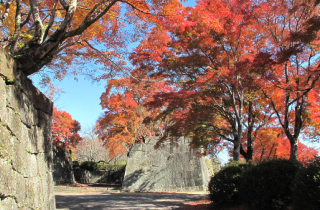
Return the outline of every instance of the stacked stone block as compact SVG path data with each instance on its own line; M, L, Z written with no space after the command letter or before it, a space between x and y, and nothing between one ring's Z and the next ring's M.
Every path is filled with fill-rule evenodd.
M53 145L53 180L55 185L66 184L71 184L75 183L73 168L72 161L72 156L71 151L67 149L63 149L62 147L55 145Z
M119 167L118 168L118 169L106 171L91 171L83 169L74 169L74 175L76 182L85 184L86 183L96 183L115 184L121 184L122 182L125 170L124 171L125 167L123 166Z
M159 139L157 138L153 138L148 140L143 144L136 143L130 151L122 186L122 190L127 191L144 191L155 192L202 191L206 191L209 178L209 173L205 163L204 157L199 156L196 149L192 149L189 145L189 139L181 138L177 141L178 145L171 145L170 142L164 143L164 146L156 150L155 151L154 146Z
M52 102L33 86L31 81L21 72L16 71L13 59L0 48L0 210L13 209L41 209L48 210L55 209L55 202L53 189L52 172L52 154L51 131Z

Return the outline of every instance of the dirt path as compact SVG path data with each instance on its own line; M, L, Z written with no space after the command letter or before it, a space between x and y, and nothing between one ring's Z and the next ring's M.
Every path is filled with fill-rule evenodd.
M65 187L56 187L55 189L57 210L76 210L87 209L102 210L106 209L119 210L126 209L131 210L135 209L139 210L148 209L152 210L165 209L180 209L193 210L200 209L205 210L208 205L208 201L204 201L207 199L207 194L201 193L125 193L121 192L116 188L104 188L98 187L94 188L90 187L91 188Z

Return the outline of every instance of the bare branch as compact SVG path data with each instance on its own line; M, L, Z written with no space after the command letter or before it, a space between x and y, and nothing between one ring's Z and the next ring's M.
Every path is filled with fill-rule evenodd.
M54 22L55 16L56 7L58 2L58 0L55 0L53 7L51 10L50 18L47 28L46 26L46 31L44 33L43 39L45 40L48 35L49 31L52 26Z
M147 12L140 9L135 6L131 3L124 0L121 0L121 2L127 4L133 8L133 9L145 14L153 14L151 12Z
M67 29L70 25L72 19L77 7L77 2L78 4L77 0L71 0L69 4L65 7L63 4L63 6L66 10L66 14L64 19L60 25L58 31L66 31ZM60 0L60 4L62 1L64 0Z
M66 44L59 48L56 52L57 56L61 51L65 50L65 49L75 45L80 44L82 45L82 40L78 40L78 41L71 42Z
M26 19L20 24L20 28L22 29L22 27L30 21L31 15L31 11L29 11L29 12Z
M93 8L87 15L83 21L78 28L65 34L64 38L72 37L80 34L89 27L95 22L109 11L113 5L114 5L120 0L116 0L108 1L105 0L95 5Z
M68 5L65 0L59 0L60 4L62 5L65 10L67 10Z
M39 44L41 44L43 40L43 34L44 34L42 21L41 18L38 6L38 4L37 0L29 0L30 6L31 6L31 10L33 17L35 28L34 36L31 42Z
M16 0L16 9L15 26L15 31L13 37L13 38L10 44L11 46L10 53L13 54L16 48L17 42L19 37L21 33L21 4L21 0Z

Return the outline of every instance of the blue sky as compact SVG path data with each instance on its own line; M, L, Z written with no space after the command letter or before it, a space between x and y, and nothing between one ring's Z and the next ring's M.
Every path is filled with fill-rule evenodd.
M72 118L80 122L81 126L85 128L94 126L97 119L103 112L100 105L100 96L105 90L106 81L99 83L91 81L82 76L78 76L78 82L72 77L67 77L61 81L55 81L54 83L56 87L60 88L65 92L58 95L60 96L55 97L53 101L55 106L60 110L66 111L71 114ZM36 75L32 80L37 87L37 81L38 79ZM39 90L44 91L40 87Z

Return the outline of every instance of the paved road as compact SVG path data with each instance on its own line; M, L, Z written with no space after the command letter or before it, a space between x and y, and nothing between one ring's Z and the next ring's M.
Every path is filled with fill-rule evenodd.
M93 210L103 210L107 209L114 210L146 210L175 209L179 207L184 203L193 202L193 201L202 200L208 196L205 194L197 194L175 193L121 193L117 192L113 193L103 191L99 192L94 190L90 191L91 190L76 192L68 190L66 191L62 191L56 192L56 204L57 210L80 210L84 209Z

